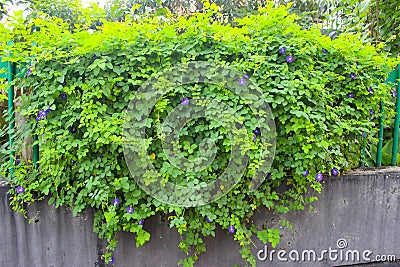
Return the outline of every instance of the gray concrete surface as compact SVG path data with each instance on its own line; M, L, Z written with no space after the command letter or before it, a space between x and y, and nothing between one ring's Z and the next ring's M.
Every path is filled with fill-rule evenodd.
M287 258L288 262L279 261L276 253L273 254L273 260L258 261L257 266L300 266L304 267L333 266L400 266L400 168L393 168L377 171L356 171L349 175L338 178L325 178L324 189L312 211L292 212L284 216L294 225L294 230L282 229L283 236L276 250L287 251L282 257ZM66 266L70 267L105 266L98 256L102 254L105 244L93 232L93 212L89 211L77 217L73 217L71 211L64 208L56 209L44 202L28 206L29 215L38 217L36 221L30 224L20 215L10 209L6 194L7 188L0 185L0 230L2 234L0 238L0 266L21 267L57 267ZM175 229L170 229L167 222L158 215L145 222L145 227L152 235L151 240L140 248L136 248L133 236L127 233L117 234L118 246L114 254L115 258L114 266L131 267L177 266L177 262L184 256L178 247L180 236ZM206 238L207 252L201 255L196 265L203 267L245 265L240 256L238 244L233 240L233 235L218 228L215 238ZM254 218L254 222L258 225L275 226L279 218L264 210L259 210ZM291 261L288 252L294 257L297 250L300 260L304 252L307 259L307 254L315 250L316 258L320 258L322 251L332 249L331 256L325 252L323 261ZM384 263L376 261L376 255L395 255L397 261ZM266 247L255 239L254 255ZM348 245L342 249L337 248L338 239L344 239ZM365 250L371 250L370 261L361 259ZM360 256L360 261L354 261L357 257L358 252ZM267 244L269 254L273 248ZM349 258L346 262L346 253ZM334 260L336 254L338 259Z

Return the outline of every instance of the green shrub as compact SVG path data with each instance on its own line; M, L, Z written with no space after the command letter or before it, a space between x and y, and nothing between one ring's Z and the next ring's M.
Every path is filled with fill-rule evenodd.
M171 226L185 237L178 246L189 256L180 262L189 267L206 249L202 238L214 234L215 227L235 227L234 237L242 247L241 254L249 264L255 265L255 259L250 250L251 238L254 233L264 242L271 242L274 247L279 243L279 229L258 229L248 224L254 211L264 205L270 212L285 213L291 210L302 210L317 197L304 195L311 188L319 192L322 184L316 181L316 174L330 175L334 167L342 174L359 165L363 143L376 141L376 124L381 100L390 103L391 89L383 83L386 73L395 66L387 57L369 45L361 43L357 36L343 35L333 41L316 30L306 31L294 23L295 15L289 15L285 7L273 8L271 3L267 8L259 10L259 14L236 20L234 25L222 25L214 20L218 14L214 5L207 12L185 17L161 17L129 18L123 23L104 22L103 26L92 34L86 31L85 25L71 33L61 20L36 19L25 25L16 23L12 31L5 27L0 28L6 39L20 40L9 47L2 43L2 51L13 52L12 61L23 62L28 57L35 57L30 74L16 83L30 92L22 98L21 113L29 118L27 125L16 134L15 145L18 151L23 138L35 134L39 137L40 155L39 167L35 169L27 161L15 166L15 174L11 181L14 208L21 211L23 204L49 197L49 203L72 207L75 215L89 207L96 208L94 230L109 241L107 261L116 245L114 238L116 232L122 230L136 233L136 243L139 247L149 240L150 234L138 223L159 212L167 215ZM146 194L131 177L123 156L122 127L126 108L140 86L154 74L179 64L193 61L210 61L234 68L249 75L252 82L259 86L272 109L275 120L277 135L276 155L269 176L257 190L250 192L246 191L251 176L258 163L257 152L261 147L261 142L252 142L249 165L245 174L234 189L214 203L192 208L185 208L164 204ZM162 150L157 130L169 112L185 97L191 98L206 97L222 101L242 116L250 141L258 121L241 97L219 86L198 83L176 88L158 102L149 117L146 133L151 141L149 154L155 165L171 182L195 185L213 180L225 169L232 149L225 130L206 119L191 121L183 129L179 146L189 158L199 156L198 141L205 137L213 139L218 146L218 154L210 167L198 173L187 174L169 164ZM47 115L39 121L35 120L40 111L49 109ZM25 192L17 195L15 186L24 186ZM288 55L294 56L294 61L289 63L285 60ZM390 107L386 106L387 118L391 118ZM125 212L128 207L135 208L132 214ZM286 53L281 55L278 50L286 47ZM119 199L120 205L112 205L115 198ZM2 169L6 173L9 164L3 164ZM283 226L291 226L287 221L282 220ZM285 192L277 189L285 185ZM309 176L302 176L306 169Z

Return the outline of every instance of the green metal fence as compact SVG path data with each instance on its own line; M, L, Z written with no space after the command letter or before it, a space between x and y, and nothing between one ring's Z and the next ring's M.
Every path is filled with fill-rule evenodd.
M2 62L2 58L0 56L0 79L6 79L9 85L8 88L8 128L9 136L8 136L10 152L9 156L10 162L10 167L9 174L11 178L13 176L14 172L13 164L15 160L15 150L13 149L14 137L13 135L15 126L15 111L14 100L15 96L14 87L12 82L17 78L21 78L25 73L27 69L27 64L18 68L15 63L9 62ZM39 148L37 144L34 144L33 149L33 160L34 166L36 166L39 158ZM33 142L37 141L37 136L33 136Z
M398 151L399 139L400 113L400 63L396 69L390 73L386 82L390 82L395 84L397 94L396 99L396 113L394 125L392 155L391 164L396 165ZM15 158L15 152L13 149L13 133L15 125L14 102L14 88L11 84L8 88L8 122L9 134L10 156L10 161L11 165L10 170L10 175L12 176L14 172L13 165ZM0 56L0 78L7 79L10 84L12 83L15 78L21 77L26 73L27 66L17 69L15 63L7 62L2 62L1 57ZM376 166L382 166L382 153L384 130L384 117L382 116L379 121L379 129L376 159ZM37 136L33 136L33 162L35 167L39 159L39 146L35 144L37 140ZM383 115L384 109L384 103L381 103L380 109ZM362 157L360 166L364 166L364 157ZM363 151L363 155L365 155L365 151Z
M397 82L396 89L397 94L396 99L396 114L394 126L393 140L392 159L391 163L392 165L396 165L397 156L398 152L399 132L400 120L400 81L397 80L400 79L400 63L397 68L397 69L390 73L389 78L388 76L387 82L392 82L396 84ZM380 150L380 155L376 156L382 158L382 150ZM383 129L383 124L381 121L381 126Z

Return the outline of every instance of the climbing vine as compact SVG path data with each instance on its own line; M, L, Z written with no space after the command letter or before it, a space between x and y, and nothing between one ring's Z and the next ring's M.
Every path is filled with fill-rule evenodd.
M271 213L283 214L293 210L302 210L317 198L314 193L306 195L309 190L320 193L324 179L330 176L339 176L356 167L362 159L362 149L367 142L376 142L376 124L380 115L379 103L391 103L392 89L383 82L395 63L377 47L362 43L357 36L343 34L334 40L322 35L317 29L304 30L295 23L296 17L289 14L285 5L275 8L270 4L253 15L235 21L234 26L218 23L218 7L205 3L207 12L178 17L166 14L162 16L127 17L124 23L103 21L95 31L87 31L92 24L89 20L70 31L70 25L60 19L46 17L34 18L24 25L17 16L6 26L0 25L2 40L13 40L14 44L0 43L1 53L13 56L2 58L26 66L26 74L14 84L27 92L19 98L23 103L16 111L27 118L27 123L14 133L16 156L21 154L23 140L36 134L41 151L37 169L20 157L14 161L14 173L10 181L11 203L15 209L24 212L24 204L44 199L57 207L69 206L75 215L89 208L96 208L94 231L109 242L104 261L113 263L112 253L116 246L115 233L121 230L135 233L137 247L141 246L152 237L146 229L146 220L156 213L164 214L170 223L184 237L178 246L188 255L180 263L185 266L193 266L199 255L206 250L203 237L214 236L216 227L224 229L240 243L243 259L250 265L255 266L256 260L250 249L251 239L256 237L277 247L280 236L279 228L258 228L250 223L253 212L263 206ZM199 156L199 141L207 137L214 141L218 150L215 158L209 167L199 172L186 172L170 165L163 151L158 129L174 106L185 105L194 98L211 98L223 102L235 111L243 120L250 145L250 159L245 173L238 184L228 193L213 203L190 208L179 207L162 203L144 192L131 176L123 155L123 122L129 102L143 83L155 74L179 64L192 61L209 61L232 67L243 73L239 83L251 82L257 85L270 105L275 119L277 136L276 155L268 177L257 190L250 192L247 188L258 163L257 151L262 148L256 117L243 99L222 86L197 83L176 88L160 99L151 112L146 124L150 160L165 179L177 184L194 186L214 180L227 167L232 145L227 137L226 130L209 119L199 119L188 122L181 131L179 147L185 156L195 158ZM7 176L10 165L7 161L2 166L2 172ZM385 118L392 116L388 105ZM282 220L282 226L290 227L289 222Z

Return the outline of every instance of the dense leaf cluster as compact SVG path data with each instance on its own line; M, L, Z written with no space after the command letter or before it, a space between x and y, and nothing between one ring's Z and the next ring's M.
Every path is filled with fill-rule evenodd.
M211 4L208 12L185 17L164 16L127 19L124 23L106 22L92 34L83 26L70 33L68 24L61 20L35 19L26 25L16 24L11 28L0 27L6 39L19 40L12 45L1 44L1 51L15 54L9 59L21 63L33 57L29 72L16 84L29 92L19 98L22 102L19 112L27 118L27 123L16 135L16 154L21 153L23 139L37 134L40 148L40 163L36 169L23 160L15 166L15 174L11 181L14 207L20 210L22 205L48 196L50 203L72 207L75 215L90 207L96 208L95 231L109 241L107 261L116 245L114 238L116 232L122 230L136 233L136 246L140 246L150 239L145 220L157 212L165 213L171 226L184 236L179 246L189 256L180 263L190 267L205 249L202 237L214 235L215 227L229 229L242 247L240 252L249 264L255 265L255 259L250 250L251 239L255 233L263 242L271 242L275 247L279 242L279 228L257 229L249 223L254 211L262 205L272 212L285 213L291 210L301 210L317 197L306 197L305 193L311 189L320 191L321 183L315 180L317 175L329 176L333 167L343 173L358 166L362 156L362 149L366 142L375 140L377 118L381 115L379 105L382 101L390 103L391 89L383 83L385 74L394 66L385 55L379 54L375 47L362 44L358 37L345 34L334 40L320 34L319 30L303 30L295 22L296 17L289 14L284 6L274 9L271 4L256 15L236 20L235 26L221 24L215 20L217 8ZM241 97L220 86L199 83L175 88L156 104L149 117L146 133L149 141L149 156L165 179L178 183L193 185L211 181L227 166L232 145L226 135L226 130L209 119L190 121L182 130L179 145L186 157L198 157L200 139L211 138L216 144L219 152L210 167L198 173L186 173L169 164L163 152L158 129L169 112L185 98L212 98L225 103L241 117L246 127L251 146L250 160L245 174L234 189L214 203L193 208L183 208L164 204L146 194L131 177L123 156L122 129L126 108L140 86L154 74L179 64L192 61L209 61L231 67L249 75L251 81L259 87L270 105L275 119L277 138L276 155L269 176L257 190L251 192L247 190L250 177L257 167L257 151L263 146L259 140L253 140L253 132L257 125L257 119ZM19 195L14 189L21 185L26 189ZM5 173L9 166L6 162L1 168ZM38 29L32 32L33 25Z

